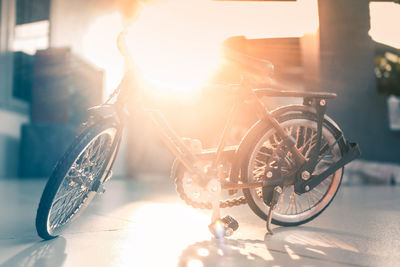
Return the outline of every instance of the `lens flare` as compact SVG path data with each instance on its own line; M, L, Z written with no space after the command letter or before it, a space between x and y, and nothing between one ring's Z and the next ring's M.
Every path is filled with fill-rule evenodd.
M132 25L127 38L127 42L132 54L134 63L140 70L146 81L165 92L173 94L181 94L187 92L192 93L201 87L219 64L219 44L223 39L214 34L212 29L203 26L204 18L201 17L202 11L196 14L195 10L204 8L203 4L198 3L198 7L193 7L193 1L169 1L155 5L146 6L137 21Z
M127 42L134 62L146 80L166 94L196 94L220 65L220 44L230 36L241 35L251 38L292 37L299 37L307 33L315 33L318 28L318 13L316 0L303 0L295 2L282 3L240 2L228 2L189 0L169 0L146 5L141 11L139 16L128 31Z
M208 82L210 75L220 66L220 43L229 37L240 35L250 38L300 37L307 33L315 33L318 29L318 17L317 0L302 0L287 2L216 1L194 0L171 0L167 1L148 1L133 20L127 36L127 43L136 67L140 69L146 84L150 83L149 90L167 96L196 98L201 91L201 87ZM115 12L100 16L93 21L83 41L82 48L83 55L97 66L105 70L106 74L106 87L109 94L116 87L124 72L124 61L116 48L116 39L122 27L122 15Z

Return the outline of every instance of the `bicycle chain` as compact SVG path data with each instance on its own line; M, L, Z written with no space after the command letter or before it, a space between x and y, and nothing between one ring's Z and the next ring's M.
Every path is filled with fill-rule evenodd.
M212 203L210 202L198 202L191 199L184 191L182 182L183 174L181 179L179 176L180 175L176 175L174 182L175 182L177 192L181 199L185 201L185 203L195 208L202 209L212 209ZM243 196L240 197L226 200L220 200L220 208L226 208L230 207L239 206L243 204L247 204L247 199Z

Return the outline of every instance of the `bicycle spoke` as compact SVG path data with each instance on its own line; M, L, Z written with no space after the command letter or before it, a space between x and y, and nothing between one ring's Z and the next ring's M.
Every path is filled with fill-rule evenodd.
M286 212L287 214L290 210L291 212L293 208L294 195L292 194L295 194L294 189L289 198L289 202Z
M297 146L298 150L301 145L299 141L300 139L300 133L301 135L300 131L300 127L298 127L296 133L296 138L295 136L296 142Z
M283 197L284 196L280 197L279 204L277 208L278 211L281 211L282 210L283 202Z
M287 135L292 135L292 134L294 127L295 126L292 126L284 129Z
M313 190L313 194L314 192L316 196L317 194L317 198L320 199L324 194L320 192L317 188L316 186Z
M330 146L329 150L326 154L328 155L331 154L333 149L339 141L343 139L343 135L341 135L341 137L335 140L335 142ZM323 157L322 157L317 161L317 165L319 162Z
M88 196L89 190L95 180L98 179L105 164L111 147L111 140L108 135L104 134L94 139L77 158L68 171L53 201L49 216L50 227L54 229L67 223L77 212L84 203Z
M285 133L294 138L296 142L296 146L308 161L312 154L317 152L318 156L314 171L312 175L318 175L334 164L338 159L339 142L341 138L336 139L333 133L328 128L323 128L321 140L318 140L318 123L315 121L304 118L297 120L289 120L282 122L287 124L282 126ZM291 222L296 223L305 220L320 211L318 207L326 204L320 202L325 199L332 198L327 194L332 188L332 183L340 178L336 172L311 190L298 195L294 190L294 185L285 185L283 192L274 211L274 219L281 222ZM249 167L249 181L256 182L262 181L265 177L265 170L271 168L279 169L281 176L296 178L291 176L298 172L298 163L292 153L282 146L282 140L275 129L271 129L263 136L252 155ZM262 198L262 189L250 189L251 195L255 201L255 205L266 214L268 210ZM319 141L321 142L320 151L316 151L316 147Z
M53 200L53 207L57 202L58 204L58 201L62 199L71 194L71 191L67 191L66 193L61 196L60 196Z
M308 204L308 208L309 210L312 206L310 199L310 198L309 194L305 194Z
M300 213L304 211L301 204L300 198L301 197L296 194L295 197L298 201L295 202L298 203L298 204L300 208Z
M277 134L273 135L273 142L274 140L273 144L275 144L279 145L280 143L279 139L278 141L279 137L276 135Z
M310 192L306 192L311 196L311 198L313 201L313 206L318 200L318 199L313 192L314 191L308 191Z
M273 154L270 154L263 152L261 150L257 153L262 155L265 156L269 157Z
M261 161L262 160L255 159L255 161L261 164L265 165L265 162Z
M307 149L305 149L308 145L310 148L313 141L315 145L316 143L318 141L313 138L317 136L317 134L316 134L314 135L309 139L299 148L303 153L304 154L305 154L304 151L308 152L306 151L310 149L305 150Z
M293 201L295 212L295 214L298 214L297 206L296 195L294 191L293 193Z

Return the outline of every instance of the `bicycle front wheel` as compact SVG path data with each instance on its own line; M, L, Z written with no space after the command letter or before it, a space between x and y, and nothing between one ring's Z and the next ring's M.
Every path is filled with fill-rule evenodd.
M116 138L118 134L118 128L114 123L102 121L85 130L81 135L77 137L73 143L58 162L47 183L43 192L36 215L36 227L38 235L44 239L50 239L58 236L67 225L79 216L79 215L87 206L94 197L96 193L93 189L96 182L102 182L106 173L110 169L117 150L118 143Z

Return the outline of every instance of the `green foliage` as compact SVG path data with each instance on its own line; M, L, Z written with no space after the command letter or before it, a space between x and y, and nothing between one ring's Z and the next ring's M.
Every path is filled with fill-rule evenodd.
M387 52L383 55L377 55L375 58L375 74L377 79L378 91L382 93L395 95L400 96L400 55Z

